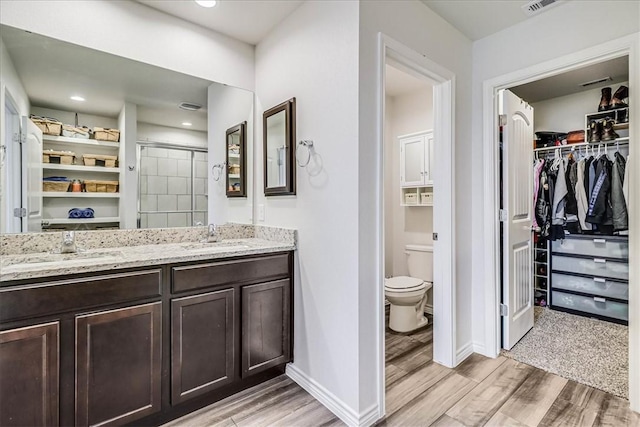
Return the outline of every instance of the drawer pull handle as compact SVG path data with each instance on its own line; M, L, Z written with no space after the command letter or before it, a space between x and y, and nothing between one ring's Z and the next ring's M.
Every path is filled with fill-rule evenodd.
M593 260L594 263L604 263L602 264L606 263L606 260L605 259L595 258Z
M607 299L599 297L594 297L594 301L596 302L600 302L605 303Z
M606 243L606 239L593 239L593 242L596 244L604 244Z
M595 282L604 283L607 281L603 278L599 278L595 277L593 279Z

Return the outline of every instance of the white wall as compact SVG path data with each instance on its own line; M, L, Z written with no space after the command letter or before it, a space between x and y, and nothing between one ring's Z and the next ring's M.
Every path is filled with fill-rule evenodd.
M626 35L639 32L640 26L640 3L619 1L595 2L574 1L567 2L517 25L475 42L473 46L473 96L472 109L476 112L473 116L471 154L475 160L472 164L471 196L474 214L472 218L472 259L471 270L473 274L473 334L476 351L484 351L486 337L485 322L484 264L485 260L483 242L494 237L485 234L483 224L485 220L482 212L485 193L483 186L484 166L481 160L483 156L483 125L482 86L484 81L564 56ZM601 27L605 16L616 16L615 25L607 25L607 31L594 31ZM570 31L559 31L558 28L566 28L568 22L580 23L572 26ZM588 106L592 108L591 100Z
M182 20L133 1L2 1L1 23L65 41L206 79L252 90L254 86L254 47L250 45Z
M361 377L374 374L359 370L358 269L358 157L357 152L358 130L358 3L351 1L333 2L311 1L302 4L256 47L256 133L258 140L255 153L257 203L265 205L265 224L298 228L299 237L295 268L294 301L294 369L328 392L349 411L359 412L363 381ZM324 165L316 177L309 176L306 169L297 168L297 196L264 196L263 186L262 111L296 96L297 140L312 139Z
M469 126L471 119L471 42L443 19L419 2L374 1L360 3L359 124L358 175L359 187L359 269L360 275L359 306L372 308L359 311L360 331L361 408L376 404L379 380L374 354L377 350L376 295L379 291L376 284L377 264L376 244L378 240L377 217L370 212L375 212L379 192L376 186L379 161L378 154L373 143L376 139L377 108L376 104L378 51L378 33L381 32L455 73L455 118L454 143L456 175L455 220L457 279L456 288L457 310L455 343L459 350L471 342L471 287L472 277L468 267L471 263L469 239L471 232L472 208L467 188L471 187L471 134Z
M207 132L176 128L141 122L137 122L137 140L144 142L156 142L182 146L205 148L207 147Z
M127 229L133 229L137 228L138 185L137 154L137 105L126 101L119 115L117 127L120 131L120 147L119 162L121 170L120 179L120 186L119 190L121 194L119 210L120 218L120 228Z

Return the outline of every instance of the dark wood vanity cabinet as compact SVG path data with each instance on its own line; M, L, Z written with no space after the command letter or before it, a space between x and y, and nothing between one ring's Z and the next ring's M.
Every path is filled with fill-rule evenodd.
M115 425L157 425L278 375L292 358L292 252L197 262L101 274L63 277L53 281L44 279L0 284L0 426Z

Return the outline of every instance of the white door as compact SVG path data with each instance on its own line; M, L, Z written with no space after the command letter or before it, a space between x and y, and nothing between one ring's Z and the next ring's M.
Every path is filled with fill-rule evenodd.
M534 290L532 272L532 236L531 229L533 209L532 154L533 128L533 108L508 90L502 90L499 95L499 108L503 125L502 164L503 176L502 183L503 205L503 268L502 303L506 305L506 313L503 311L503 347L510 350L534 325Z
M22 228L23 232L34 232L42 231L42 180L43 176L42 171L42 131L27 117L22 117L21 137L22 139L22 157L23 173L22 180L23 184L22 189L22 197L23 203L22 207L26 209L26 215L23 219L23 224Z
M434 144L433 131L425 135L425 171L424 175L425 181L425 185L430 186L434 185L433 175L434 153Z
M420 135L418 136L403 137L400 139L401 161L401 184L403 187L420 186L424 185L424 178L425 162L424 164L425 151L424 136Z

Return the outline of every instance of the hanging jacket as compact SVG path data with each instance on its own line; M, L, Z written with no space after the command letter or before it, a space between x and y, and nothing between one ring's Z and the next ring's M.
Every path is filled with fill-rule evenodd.
M535 162L533 170L534 186L534 190L533 194L534 198L533 203L534 215L532 221L532 226L535 231L540 231L540 227L538 224L537 217L535 214L539 192L540 184L540 175L545 163L543 159L540 159Z
M578 214L577 206L577 202L575 194L575 188L577 177L577 164L573 158L570 158L568 162L565 175L567 190L565 209L566 222L578 222L577 212Z
M625 200L627 211L628 213L630 204L629 199L629 186L630 164L630 158L631 157L627 156L624 175L623 182L623 193Z
M587 196L587 201L589 200L590 194L589 186L590 170L590 166L593 160L593 156L591 156L585 160L584 173L584 185L585 193Z
M564 225L566 220L565 215L565 211L566 197L568 193L566 180L565 159L560 159L558 167L557 177L554 190L552 208L552 217L551 221L552 225Z
M626 162L625 158L617 151L614 156L615 160L612 165L611 180L611 197L612 219L614 231L622 231L628 229L628 216L626 204L623 192L623 184L625 172Z
M588 189L587 194L589 198L590 203L593 192L593 189L595 184L596 178L596 167L598 163L598 160L594 158L592 162L591 162L589 166L588 179Z
M585 221L589 203L586 193L584 185L584 180L586 159L581 159L577 164L577 172L576 193L576 197L578 213L578 218L582 231L588 231L592 230L591 224Z
M549 187L547 168L543 167L541 170L540 175L538 195L534 214L542 237L546 237L549 235L550 219Z
M591 195L589 199L589 207L587 214L586 221L593 224L604 225L611 224L611 216L610 199L609 195L611 187L610 182L610 170L606 156L603 156L592 162L591 167L596 166L594 176L594 183Z

